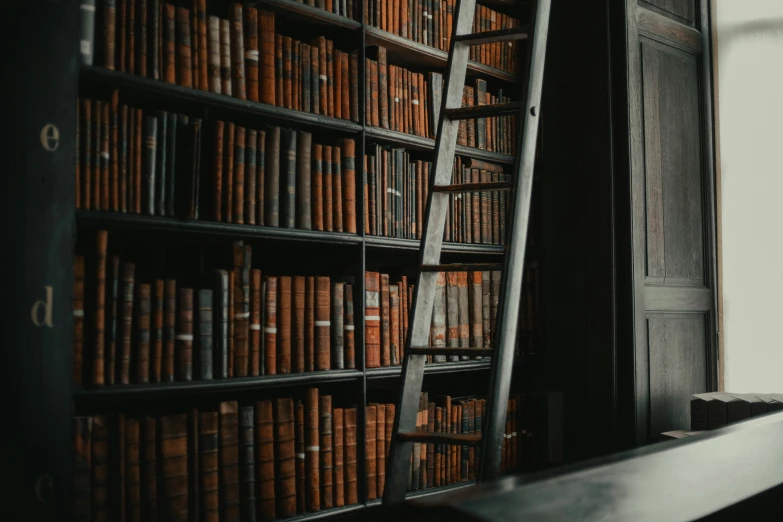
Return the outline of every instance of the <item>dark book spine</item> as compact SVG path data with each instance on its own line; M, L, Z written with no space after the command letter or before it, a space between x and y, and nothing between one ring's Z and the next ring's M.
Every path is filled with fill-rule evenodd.
M110 462L108 421L106 416L93 416L92 421L92 430L90 463L92 468L91 482L90 486L92 499L90 509L94 521L105 522L109 521L109 468Z
M328 509L334 507L334 488L333 475L334 471L333 458L332 405L332 400L331 396L323 396L319 396L319 432L320 442L319 446L320 460L320 478L321 508Z
M149 13L148 26L148 41L147 45L149 50L147 64L148 64L147 77L157 80L161 78L161 37L162 33L161 26L161 5L160 0L150 0L148 8Z
M230 22L226 19L220 19L219 24L220 46L220 67L221 89L221 94L232 96L231 40L230 35Z
M170 217L175 215L176 202L175 197L176 183L177 151L176 142L177 144L178 119L177 115L169 112L167 116L165 144L166 151L165 182L166 183L165 196L166 210L165 215Z
M323 201L322 205L323 211L323 229L326 231L333 231L333 222L332 218L333 200L332 165L332 146L324 146L322 154L323 186L322 193Z
M147 215L155 215L156 199L155 200L156 176L155 168L156 164L157 140L158 119L155 117L145 116L144 124L143 175L144 184L143 189L142 204L144 211Z
M165 382L173 382L175 374L175 357L176 335L177 320L176 299L177 294L176 281L170 279L165 281L164 316L164 328L163 332L164 336L163 352L162 371L161 381Z
M73 346L73 382L75 387L81 387L83 383L83 378L84 368L83 364L84 358L84 336L85 296L85 257L77 254L74 258L73 312L74 329Z
M295 228L296 198L296 165L297 135L295 131L288 129L282 129L282 145L280 150L282 158L280 169L282 178L280 185L280 219L282 228Z
M176 43L177 53L176 68L177 84L184 87L192 87L192 51L190 21L190 11L182 7L176 7Z
M333 209L332 216L333 230L336 232L343 232L343 209L342 180L342 152L340 147L336 146L332 148L332 163Z
M292 399L275 399L275 466L276 488L276 515L280 518L293 516L296 512L296 482L295 459L294 407ZM315 445L319 444L316 439Z
M390 338L390 350L391 364L396 365L401 364L400 331L400 298L398 285L389 285L389 294Z
M202 522L219 522L219 500L218 481L219 467L218 454L219 448L218 425L218 412L200 412L199 419L198 450L199 454L199 510Z
M286 374L291 372L291 357L292 325L291 321L292 299L292 282L290 276L280 276L278 279L278 290L279 290L277 303L278 307L277 324L277 338L278 342L277 359L277 373L282 374Z
M166 139L168 134L167 127L169 119L167 113L162 111L158 113L157 122L157 130L154 157L155 166L153 171L154 179L154 193L153 195L155 200L154 213L159 216L166 216L166 168L167 160L166 156L167 148Z
M260 226L265 226L265 206L266 160L266 131L260 130L257 133L257 155L256 164L257 172L256 187L257 191L256 196L256 224Z
M139 421L134 418L127 418L125 425L125 438L124 442L126 501L126 506L125 519L129 522L140 522L142 505L141 500L141 476L140 453L140 428Z
M305 495L306 491L306 481L305 436L305 420L304 405L301 400L297 400L295 407L295 435L296 461L296 504L298 513L303 513L307 512Z
M320 81L320 51L318 45L310 45L310 55L311 70L310 77L311 81L310 90L312 98L311 107L311 112L315 114L321 114Z
M78 522L91 522L91 508L92 484L91 477L92 469L91 462L92 450L91 446L92 430L92 417L76 417L73 422L74 428L74 448L73 473L74 485L72 506L74 520Z
M242 522L255 522L257 518L256 507L255 447L254 442L254 432L255 418L253 406L242 406L239 411L240 426L239 439L239 453L240 503L240 514Z
M312 192L311 196L312 206L312 228L319 231L324 230L323 199L323 146L317 143L314 147L312 155Z
M141 494L142 508L141 512L142 520L153 522L157 522L158 518L158 471L157 426L155 418L149 417L145 417L141 419L141 469L142 483Z
M151 307L150 344L150 353L149 378L151 382L161 382L162 360L164 336L163 334L164 320L164 298L165 280L156 280L152 286Z
M142 76L147 76L147 47L148 43L147 38L147 33L148 11L147 13L148 2L144 0L139 0L136 4L137 9L136 18L136 30L135 37L136 41L135 46L136 51L135 74Z
M215 270L214 311L213 321L215 346L214 357L214 371L216 378L228 378L228 348L229 326L229 279L228 272L224 270Z
M357 234L356 215L356 178L355 155L355 141L351 139L345 139L342 143L342 164L341 168L342 188L343 201L342 205L343 209L343 227L345 232Z
M332 299L330 328L332 333L331 347L332 349L332 367L335 369L345 369L344 357L345 353L344 348L344 309L343 311L345 283L334 283L332 286L331 301Z
M347 369L356 369L355 338L354 309L353 300L353 285L346 283L344 289L344 318L343 322L344 330L344 364Z
M265 309L264 332L264 375L274 375L277 371L277 296L278 291L277 286L277 282L278 278L273 276L266 276Z
M221 60L220 19L216 16L209 16L208 21L208 60L207 64L209 91L217 94L221 94Z
M315 370L330 370L330 281L328 277L315 277L315 319L314 323L315 329Z
M257 158L257 131L248 129L246 131L245 158L245 177L244 198L245 202L244 215L244 222L248 224L256 224L257 166L256 160Z
M231 46L231 57L232 79L233 95L241 99L246 99L244 41L242 15L242 4L238 2L233 2L230 4L231 24L230 28Z
M306 390L305 401L305 453L306 475L306 507L308 512L320 511L320 484L321 482L319 460L319 418L318 413L319 407L318 388L310 388Z
M101 8L102 12L102 48L103 66L108 69L115 70L115 48L116 26L116 4L115 0L103 0ZM83 1L81 4L82 21L85 22L85 4L90 5ZM92 15L94 18L94 2L93 7ZM83 62L87 65L91 65L91 63ZM84 34L84 27L82 31Z
M140 383L149 383L150 355L151 295L151 285L147 284L140 284L136 287L137 293L136 320L136 351L134 359L135 367L135 382Z
M82 64L89 66L93 65L94 57L94 40L95 22L96 0L80 0L80 55Z
M177 83L177 31L177 21L176 8L173 4L165 3L164 8L163 33L163 44L165 47L165 52L163 55L163 77L166 82L172 84Z
M187 415L172 415L159 418L160 436L161 480L161 514L163 519L178 522L187 522L189 501L188 488L188 440Z
M195 0L194 7L196 24L195 31L197 38L198 69L197 82L194 81L194 86L205 91L209 90L208 57L208 37L206 0Z
M293 346L292 350L293 354L293 372L300 373L305 371L305 333L306 329L305 320L305 313L306 291L305 293L306 279L304 276L296 276L292 278L293 280L293 303L292 338Z
M271 127L267 132L265 175L265 226L280 227L280 147L281 129L278 127Z
M386 464L385 440L386 428L386 406L383 404L376 404L376 458L376 485L378 498L382 498L385 486Z
M275 80L275 105L281 107L285 107L285 100L284 87L285 83L284 74L284 49L283 36L279 34L275 34L275 51L274 55L275 59L275 72L274 76Z
M232 317L234 325L234 375L238 377L244 377L248 375L249 361L249 330L250 308L250 269L251 247L248 245L234 244L234 313Z
M197 294L198 316L198 336L199 358L199 379L206 380L211 380L213 377L213 291L206 289L200 289Z
M259 518L263 521L270 521L275 519L275 443L274 432L275 425L271 399L257 402L255 410L255 429L256 463L255 468L257 475L256 481L259 485L257 502Z
M245 151L246 135L245 128L240 126L235 126L233 157L234 164L233 171L233 186L232 209L231 214L233 223L244 224L245 186Z
M187 288L179 288L177 294L177 315L176 338L176 370L177 380L186 381L192 380L193 376L192 368L193 364L192 354L193 350L193 289Z
M219 452L220 516L220 521L239 522L240 518L240 488L239 465L239 432L238 407L236 402L220 402Z
M130 370L132 339L132 323L134 303L134 291L135 265L131 263L122 263L121 272L121 282L122 286L120 306L121 310L119 314L121 327L119 350L118 372L116 381L121 384L128 384L130 381ZM111 372L114 373L114 365L111 365Z
M263 299L261 273L260 269L252 269L250 280L250 296L249 351L249 375L254 376L260 376L262 371L261 358L262 354L261 349L262 307Z
M311 73L312 70L311 55L312 54L310 45L301 41L299 54L300 58L300 64L301 110L305 112L312 112L312 103L311 86L312 82Z
M301 229L308 230L312 230L311 201L311 159L312 137L310 133L302 131L297 131L296 146L296 187L295 191L296 201L296 227Z
M274 13L262 10L259 13L259 42L261 58L261 81L259 100L263 103L274 105L276 101L275 82L275 24Z

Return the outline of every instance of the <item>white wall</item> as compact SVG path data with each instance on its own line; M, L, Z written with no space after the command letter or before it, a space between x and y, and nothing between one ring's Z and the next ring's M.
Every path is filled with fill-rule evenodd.
M714 0L716 9L719 104L721 200L724 361L724 390L732 392L783 392L783 0Z

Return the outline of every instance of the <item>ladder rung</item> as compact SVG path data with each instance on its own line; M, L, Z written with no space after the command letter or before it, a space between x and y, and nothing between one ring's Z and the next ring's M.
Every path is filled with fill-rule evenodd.
M492 348L476 347L441 347L430 346L426 347L412 347L406 352L410 355L442 355L446 356L450 355L461 356L484 356L492 354L493 350Z
M465 192L484 191L507 190L512 190L512 185L511 181L504 181L502 182L487 182L467 183L444 185L438 185L433 188L434 192Z
M449 119L454 120L494 117L517 114L521 108L521 102L507 102L503 103L470 106L450 109L446 109L445 114Z
M466 44L471 46L497 42L503 42L517 40L523 40L528 39L529 35L527 28L519 27L517 28L505 29L460 35L455 38L455 41Z
M454 264L443 264L423 265L421 269L422 272L443 272L466 271L489 271L502 270L503 266L502 263L456 263Z
M479 444L482 438L480 434L459 434L434 432L416 431L414 432L398 432L396 441L405 442L403 441L441 444L448 444L474 446Z

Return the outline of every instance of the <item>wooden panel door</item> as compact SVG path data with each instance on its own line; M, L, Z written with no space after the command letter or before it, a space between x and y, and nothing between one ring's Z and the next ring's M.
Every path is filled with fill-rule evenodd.
M630 181L630 284L633 325L629 340L633 346L635 443L640 444L659 438L661 432L689 428L689 399L692 394L715 389L717 385L713 178L709 51L707 8L697 0L627 0L628 113Z

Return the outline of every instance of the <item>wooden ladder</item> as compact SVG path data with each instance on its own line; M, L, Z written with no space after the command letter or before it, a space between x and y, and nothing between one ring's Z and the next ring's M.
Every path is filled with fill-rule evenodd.
M383 504L390 505L404 501L407 488L414 442L481 447L481 460L477 476L479 481L491 480L499 475L521 292L534 169L535 155L550 6L550 0L539 0L531 7L532 33L526 28L517 28L471 33L477 0L457 0L443 96L439 114L435 149L434 172L427 202L420 253L420 270L413 297L412 319L402 365L402 387L394 422ZM491 356L491 378L481 435L437 433L416 431L416 418L423 381L425 360L428 355ZM502 281L492 347L454 348L428 346L438 272L502 270ZM512 190L512 202L508 219L504 262L498 263L440 264L440 258L450 193L494 190ZM468 183L451 184L459 120L502 116L518 114L518 136L511 182ZM461 107L470 46L527 39L525 75L519 102Z

